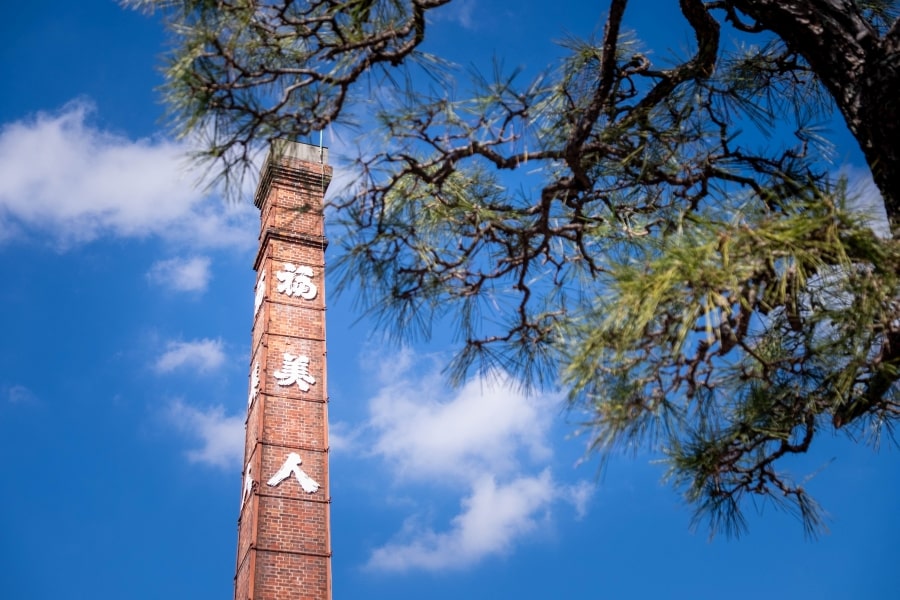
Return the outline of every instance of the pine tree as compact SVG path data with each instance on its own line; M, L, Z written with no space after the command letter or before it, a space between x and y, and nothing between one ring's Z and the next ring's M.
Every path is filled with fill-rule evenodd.
M257 149L276 138L299 138L350 117L373 80L394 85L368 102L367 147L354 165L361 179L332 202L347 232L338 265L345 285L366 291L364 305L399 336L417 335L441 318L453 320L461 345L449 371L458 382L474 369L505 369L529 384L564 385L600 452L648 447L666 457L672 480L716 531L741 532L746 498L764 497L797 512L810 534L821 528L821 512L806 490L779 467L787 456L807 452L817 437L839 429L876 442L897 422L900 357L900 247L895 239L900 223L900 114L900 26L893 2L837 0L679 0L681 14L695 41L692 56L654 63L622 26L628 0L611 0L602 39L567 40L567 60L542 77L524 83L501 68L451 87L459 73L438 58L416 52L426 34L426 14L451 0L275 0L134 0L131 4L166 10L176 41L167 69L166 99L178 132L202 138L199 154L233 187ZM827 161L828 142L813 124L837 110L859 143L883 201L892 234L877 235ZM794 132L782 143L752 148L739 129ZM508 185L523 169L543 174L534 190ZM465 99L443 92L450 88L471 90Z

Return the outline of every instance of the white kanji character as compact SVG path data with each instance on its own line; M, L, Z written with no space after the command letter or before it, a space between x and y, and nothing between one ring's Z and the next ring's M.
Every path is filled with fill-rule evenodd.
M284 386L289 386L295 384L304 392L309 391L311 383L315 385L316 381L309 371L309 357L302 355L296 355L286 352L283 355L283 364L281 370L275 372L274 375L279 385Z
M244 479L244 483L241 504L243 506L249 496L251 495L253 487L254 481L251 474L252 465L248 462L246 466Z
M320 485L306 474L300 467L302 461L300 457L297 453L291 452L288 456L285 462L276 474L268 480L267 485L275 487L287 478L293 473L303 490L308 493L314 493L319 489Z
M250 392L248 398L248 408L252 405L253 401L257 398L259 392L260 382L260 365L258 361L257 361L251 376L251 387Z
M266 272L267 271L263 270L258 281L255 292L254 315L258 313L263 301L266 289Z
M284 270L276 272L276 276L279 281L276 292L290 296L299 297L307 300L311 300L317 296L317 286L310 280L314 276L313 268L303 265L297 266L291 263L284 263Z

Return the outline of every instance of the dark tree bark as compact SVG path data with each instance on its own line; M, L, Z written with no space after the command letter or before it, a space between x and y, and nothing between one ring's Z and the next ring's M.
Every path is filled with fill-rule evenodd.
M858 141L873 175L874 182L881 191L894 236L900 234L900 112L900 20L883 37L864 16L856 2L849 0L730 0L727 4L755 20L757 26L777 34L791 50L802 56L832 95L850 130Z

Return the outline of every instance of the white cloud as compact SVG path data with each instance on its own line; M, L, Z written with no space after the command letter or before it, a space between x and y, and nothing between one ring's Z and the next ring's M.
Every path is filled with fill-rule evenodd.
M555 395L526 395L518 391L513 381L504 375L474 380L448 395L440 373L431 373L418 380L401 378L384 388L370 403L369 426L378 433L373 452L387 460L401 478L464 480L479 472L508 473L518 468L524 452L531 459L546 459L551 454L546 442L547 432L561 398Z
M390 543L374 551L368 563L369 568L390 571L403 571L412 569L441 570L466 567L490 555L508 552L515 542L536 529L543 513L547 511L557 495L549 470L545 470L537 476L518 478L507 484L498 485L493 476L482 476L473 483L471 495L462 500L463 511L452 520L450 530L444 534L409 523L400 537L405 540Z
M201 292L205 290L211 277L210 269L211 261L208 257L193 257L189 258L175 258L155 262L147 274L148 279L153 283L165 286L176 291Z
M595 490L594 486L586 481L580 481L575 484L566 488L566 498L574 507L578 519L582 519L587 515L588 505L591 498Z
M197 184L197 176L186 169L186 146L163 139L132 139L97 128L86 121L93 109L89 102L77 101L68 104L57 113L39 113L32 118L7 123L0 128L0 242L34 230L48 234L62 249L103 236L138 237L155 236L197 247L222 246L240 244L248 246L255 242L254 210L248 201L238 206L227 206L208 197Z
M584 514L593 487L583 481L572 485L555 480L548 465L551 461L550 428L563 402L560 394L525 394L511 377L501 373L469 382L457 390L448 389L438 369L406 350L395 356L380 355L378 360L365 360L382 386L369 402L367 422L349 434L345 427L339 430L342 445L368 449L369 455L383 460L394 476L395 487L413 483L441 487L444 498L449 490L459 490L461 511L449 520L444 531L422 524L419 512L410 516L395 539L372 551L367 567L386 571L462 569L493 555L508 553L550 519L551 508L562 501L573 505L578 518Z
M871 173L868 169L849 166L845 166L839 171L839 176L846 177L848 186L847 190L850 201L850 208L862 215L865 221L875 234L883 238L890 238L890 228L882 196L872 179Z
M166 351L157 360L154 366L155 370L160 373L167 373L181 367L192 367L201 372L206 372L214 369L224 364L225 356L221 339L202 339L188 342L180 342L172 341L168 342Z
M28 404L36 401L38 399L30 389L23 385L16 384L4 389L8 403L15 404Z
M429 14L436 21L440 21L444 20L454 22L461 26L463 29L473 30L477 29L476 25L476 21L473 14L476 4L473 0L462 0L452 3Z
M347 423L339 422L329 423L328 439L329 450L332 452L344 452L354 449L355 443L359 435L359 432L350 428Z
M200 410L177 400L169 406L168 416L171 422L187 434L202 441L202 448L187 451L187 456L190 461L222 468L231 468L241 465L244 441L244 419L243 415L226 416L223 406L218 405L205 410Z

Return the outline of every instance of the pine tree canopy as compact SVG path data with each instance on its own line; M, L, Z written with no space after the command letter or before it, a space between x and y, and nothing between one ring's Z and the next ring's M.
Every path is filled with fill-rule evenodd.
M360 148L350 169L359 179L331 196L331 209L342 231L336 267L344 287L363 291L362 306L399 339L428 334L432 323L450 322L460 340L448 373L459 382L475 371L506 370L527 385L563 386L597 453L646 450L666 461L669 478L715 532L741 533L746 509L762 498L797 514L810 535L822 529L822 511L784 463L837 431L874 445L889 437L900 412L900 143L900 23L895 2L838 0L675 0L689 47L683 56L647 52L640 33L625 26L638 1L609 0L598 37L561 41L564 57L535 78L504 68L500 57L491 73L474 72L426 52L430 19L452 0L132 0L129 4L163 12L173 33L164 92L175 129L198 142L198 156L235 190L256 153L276 138L305 139L329 126L357 132ZM840 119L858 143L888 219L879 229L831 160L833 147L820 123Z

